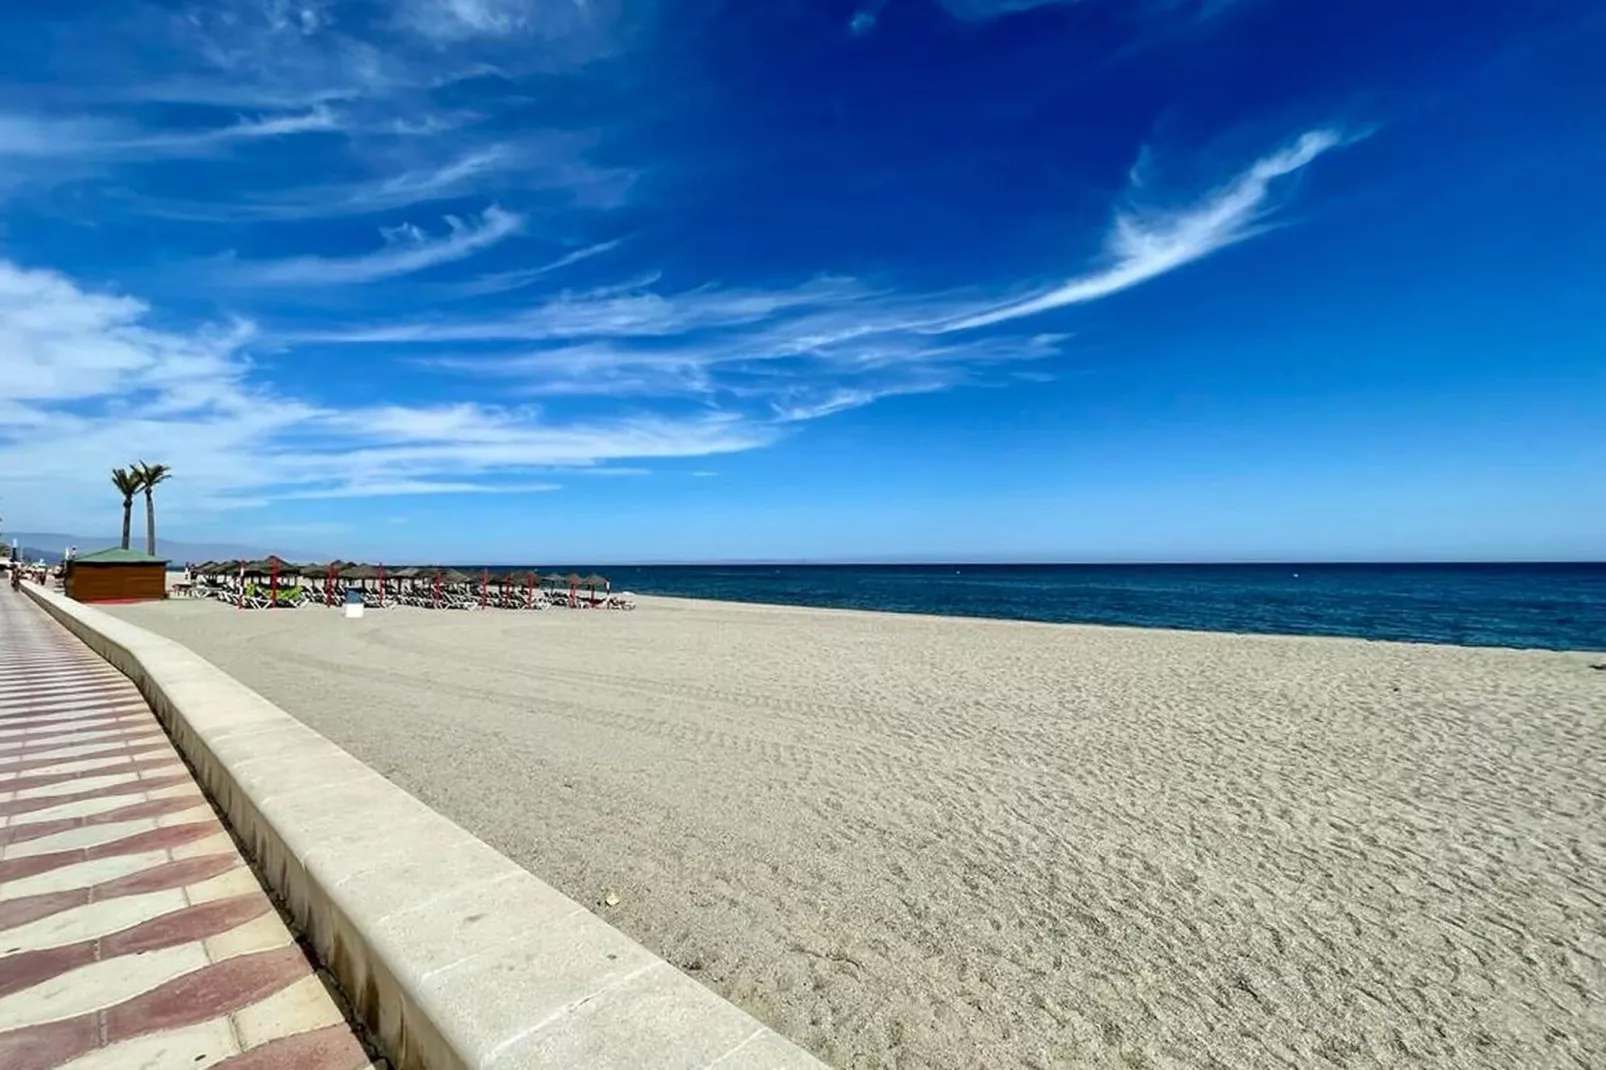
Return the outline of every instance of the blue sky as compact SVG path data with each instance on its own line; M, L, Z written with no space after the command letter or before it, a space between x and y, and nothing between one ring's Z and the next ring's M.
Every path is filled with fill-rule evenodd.
M915 558L1125 560L1599 558L1606 555L1606 126L1606 15L1597 3L1314 3L1289 0L777 0L759 5L692 0L213 0L203 3L7 4L0 82L0 513L12 529L114 532L119 514L106 470L137 455L177 469L161 496L166 534L398 560L566 561Z

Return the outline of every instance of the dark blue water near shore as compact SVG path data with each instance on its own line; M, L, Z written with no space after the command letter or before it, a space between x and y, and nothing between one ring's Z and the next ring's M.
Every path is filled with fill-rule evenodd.
M1324 635L1455 644L1606 651L1606 564L1442 565L1262 565L1161 566L957 565L883 566L611 566L600 568L617 590L708 599L934 614L1241 632Z

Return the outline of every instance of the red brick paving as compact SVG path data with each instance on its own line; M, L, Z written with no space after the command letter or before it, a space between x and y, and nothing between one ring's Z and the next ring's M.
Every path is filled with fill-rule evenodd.
M0 781L0 791L21 791L81 779L88 776L109 775L143 772L156 768L172 766L178 763L178 757L170 752L91 769L29 776ZM62 761L76 761L81 760L69 758Z
M216 1070L358 1070L369 1065L368 1058L354 1042L348 1030L335 1026L276 1040L216 1064Z
M200 822L154 829L95 846L0 861L0 883L26 878L71 865L111 857L165 850L223 832L221 825L213 819Z
M91 903L196 884L242 865L241 859L232 852L201 856L170 862L90 887L38 894L0 902L0 948L4 948L4 931L71 909Z
M197 883L244 864L237 854L230 852L177 860L136 873L106 881L91 888L92 900L97 902L116 897L139 894Z
M270 911L271 903L259 891L184 908L149 920L101 938L8 956L3 960L5 968L0 974L0 996L40 983L87 964L206 939L248 922Z
M113 1061L121 1043L230 1017L313 975L313 969L260 888L217 887L238 893L199 902L189 898L194 886L231 872L248 873L232 844L212 854L175 860L173 852L224 832L139 693L23 597L0 592L0 793L14 796L132 775L113 784L0 802L0 883L67 871L46 881L87 883L0 902L0 995L10 1029L0 1033L0 1070L51 1070L104 1047ZM369 1060L333 1001L313 987L244 1027L211 1033L214 1050L168 1047L167 1059L221 1060L234 1070L356 1070ZM74 940L75 912L105 900L181 888L190 904L102 936L86 926ZM76 830L151 819L195 809L194 821L142 830L99 845L72 847ZM149 988L164 972L139 956L189 946L208 964ZM32 941L62 940L52 946L7 945L10 931L55 916L50 928L33 932ZM99 799L113 800L111 810L57 817L52 811ZM63 990L75 1006L103 1008L51 1021ZM158 860L135 873L102 879L138 855ZM55 767L98 760L112 763L68 773ZM40 853L6 857L18 844ZM257 1047L240 1052L247 1036ZM52 836L65 842L52 850Z
M311 974L311 967L298 945L289 946L223 960L159 986L149 992L104 1011L107 1044L152 1032L192 1025L242 1009Z
M195 808L202 804L190 797L170 797L149 800L95 814L45 821L38 821L0 829L0 848L76 829L143 819L154 818Z
M37 757L7 762L0 762L0 774L10 774L72 762L95 760L111 757L134 756L169 750L170 744L164 736L143 743L127 744L120 741L108 741L104 747L65 757Z
M23 799L16 799L0 803L0 816L12 816L29 813L87 799L139 794L194 782L187 772L172 776L131 781L103 788L75 793Z
M0 1033L0 1065L10 1070L49 1070L91 1051L101 1044L101 1023L99 1014L91 1014Z
M133 740L146 741L153 738L165 738L161 728L154 725L148 728L109 733L74 743L70 737L53 737L20 745L13 745L0 742L0 757L22 757L84 745L95 744L125 743ZM63 743L62 738L69 740Z

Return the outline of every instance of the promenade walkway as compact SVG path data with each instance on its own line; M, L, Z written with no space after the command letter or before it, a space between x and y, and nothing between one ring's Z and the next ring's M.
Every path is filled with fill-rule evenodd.
M333 999L286 927L137 690L23 595L0 589L0 1066L8 1070L201 1070L355 1070L371 1064Z

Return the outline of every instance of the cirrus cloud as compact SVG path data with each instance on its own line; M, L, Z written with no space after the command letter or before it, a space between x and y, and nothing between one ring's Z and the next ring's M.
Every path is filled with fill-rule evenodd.
M465 259L516 234L525 223L522 217L492 205L475 221L466 222L452 215L445 218L449 233L437 239L411 223L380 232L388 239L384 248L362 255L337 258L312 256L240 263L235 273L239 282L252 285L315 286L362 283L424 271L433 267Z

